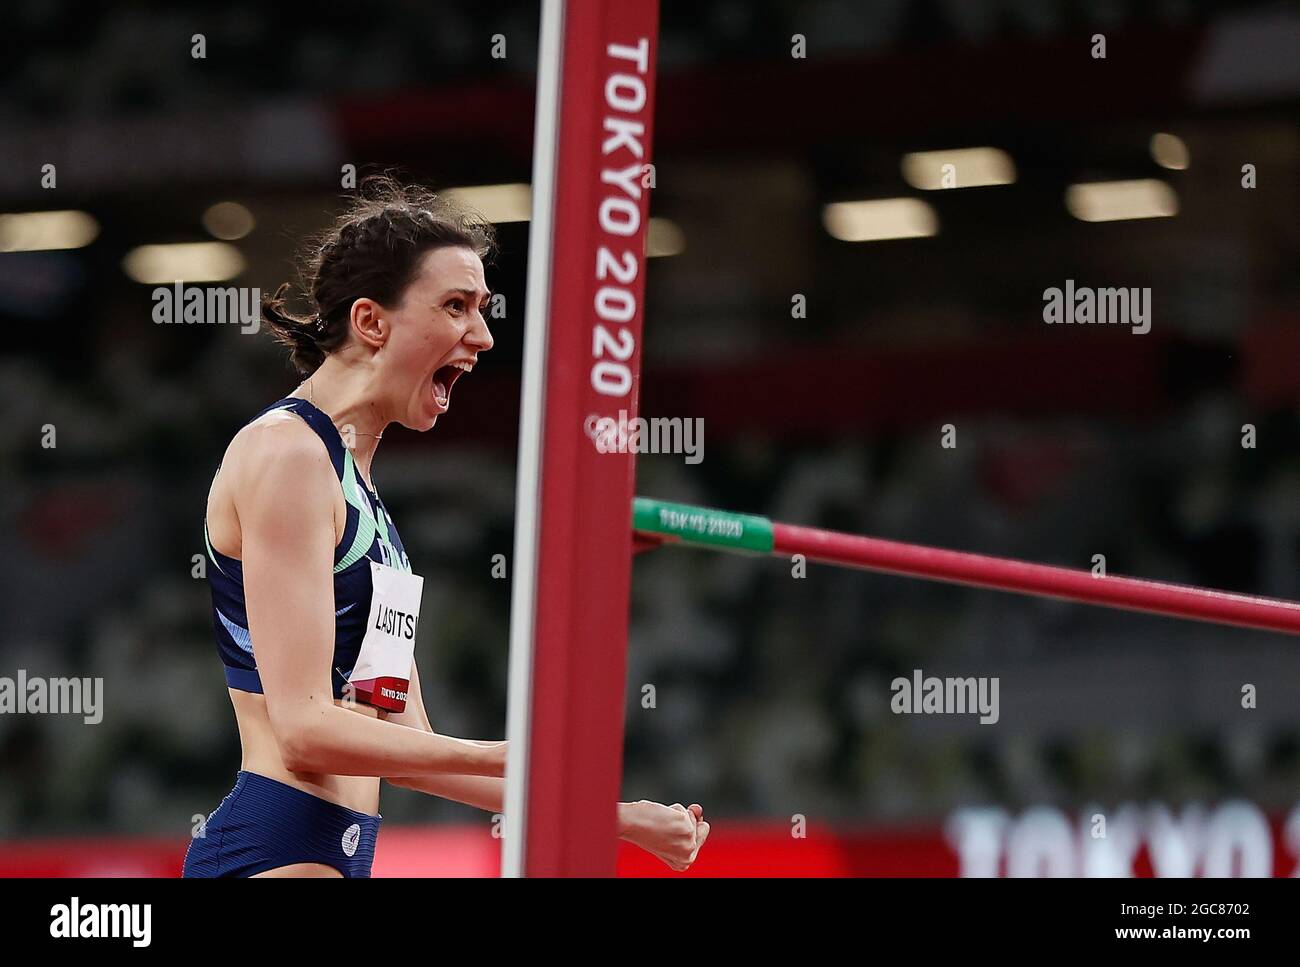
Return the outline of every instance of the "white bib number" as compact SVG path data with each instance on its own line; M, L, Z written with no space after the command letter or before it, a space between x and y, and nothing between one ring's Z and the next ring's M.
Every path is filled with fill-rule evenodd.
M371 561L372 599L369 617L359 654L349 680L358 701L389 711L400 712L405 710L419 618L423 581L422 577Z

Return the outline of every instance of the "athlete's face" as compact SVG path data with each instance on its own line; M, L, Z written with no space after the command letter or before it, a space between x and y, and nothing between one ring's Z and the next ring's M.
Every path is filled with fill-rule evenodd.
M448 411L453 383L472 367L480 354L494 346L484 315L491 295L485 285L482 261L470 248L444 247L425 254L414 280L407 286L400 306L384 309L391 327L384 351L385 382L391 387L395 420L408 428L423 431L433 428L439 415Z

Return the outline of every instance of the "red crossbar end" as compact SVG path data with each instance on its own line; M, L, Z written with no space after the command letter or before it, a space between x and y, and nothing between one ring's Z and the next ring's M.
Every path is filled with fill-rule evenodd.
M632 550L634 555L653 550L669 542L669 538L663 535L633 532Z

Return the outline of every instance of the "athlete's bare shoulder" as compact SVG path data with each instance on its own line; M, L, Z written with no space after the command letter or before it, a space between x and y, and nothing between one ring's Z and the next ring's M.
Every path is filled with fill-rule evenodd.
M257 493L273 493L277 500L328 495L337 487L333 467L325 445L312 429L298 416L282 410L273 410L244 426L230 442L222 463L221 476L230 496L250 496Z
M244 426L231 440L221 464L222 472L228 465L236 473L247 471L258 473L291 471L296 472L328 471L333 476L330 466L329 453L314 430L299 417L282 409L273 409Z
M346 523L346 512L327 449L315 432L301 419L288 411L272 410L243 427L229 443L209 493L205 518L211 544L216 550L242 560L247 526L258 520L279 520L288 526L332 515L337 535Z

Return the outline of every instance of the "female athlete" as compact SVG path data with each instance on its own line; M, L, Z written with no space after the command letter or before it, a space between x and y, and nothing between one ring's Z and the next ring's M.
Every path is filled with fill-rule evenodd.
M259 412L231 441L210 489L205 522L214 629L241 740L242 762L234 787L192 840L184 864L185 877L246 876L369 877L379 828L379 780L496 812L503 811L506 742L457 739L433 732L423 705L414 651L423 579L414 574L393 520L371 482L372 460L386 427L393 423L427 432L448 409L453 386L494 344L483 314L489 298L482 262L494 246L491 225L441 196L384 178L369 180L355 202L313 250L307 269L307 292L317 311L305 320L285 310L286 285L264 302L263 317L305 379L292 394ZM618 833L680 871L690 866L709 832L701 806L618 803Z

